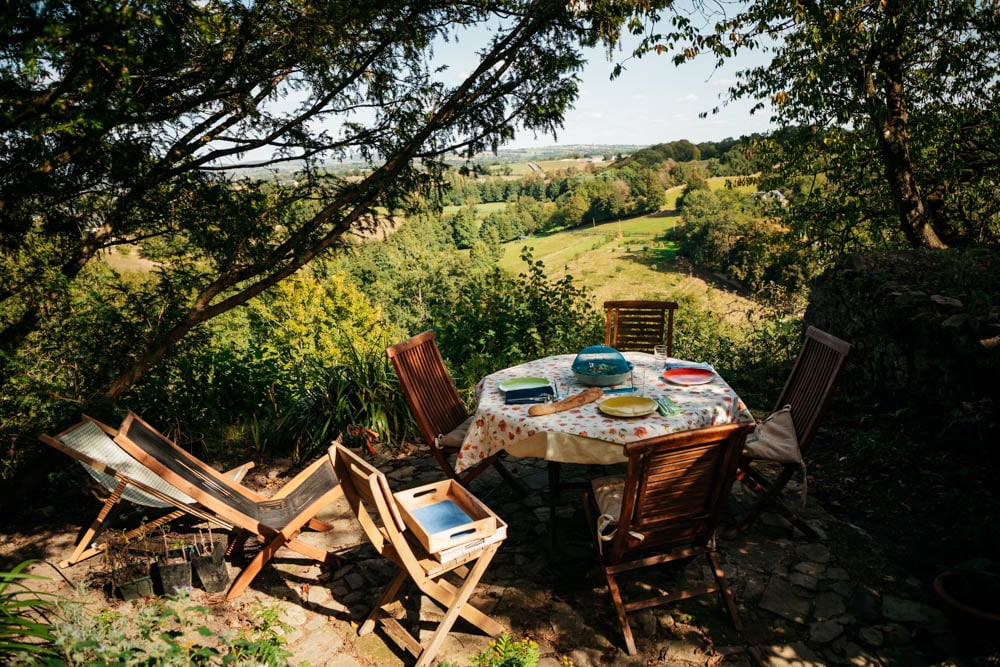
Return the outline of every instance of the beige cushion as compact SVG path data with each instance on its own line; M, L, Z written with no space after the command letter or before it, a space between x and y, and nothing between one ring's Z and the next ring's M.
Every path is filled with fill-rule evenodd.
M616 524L620 518L625 480L624 475L615 475L595 479L591 482L599 515L607 516L610 521Z
M612 540L616 532L622 509L625 480L624 474L593 479L591 483L598 512L597 525L597 531L601 542ZM645 539L641 533L630 531L629 535L635 539L640 540Z
M791 411L791 406L787 405L773 413L755 427L754 431L745 439L744 454L756 459L775 461L783 463L797 463L802 470L803 478L801 495L803 506L806 502L807 488L807 476L806 465L799 446Z
M745 453L754 458L790 463L796 463L803 464L803 458L799 448L790 406L785 407L773 413L766 419L756 426L755 430L747 437L745 445Z
M459 449L463 443L470 427L473 422L474 415L471 415L454 429L448 433L438 437L437 444L439 448L450 449Z

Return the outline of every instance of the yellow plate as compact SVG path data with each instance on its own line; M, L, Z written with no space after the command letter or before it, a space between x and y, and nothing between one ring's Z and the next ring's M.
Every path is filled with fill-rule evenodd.
M636 396L620 396L607 399L600 403L598 407L604 413L611 416L624 417L636 417L648 415L655 411L657 407L657 403L653 399Z

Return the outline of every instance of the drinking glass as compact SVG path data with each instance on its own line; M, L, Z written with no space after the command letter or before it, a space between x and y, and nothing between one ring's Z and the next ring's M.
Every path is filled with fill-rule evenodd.
M665 345L655 345L653 353L656 361L661 364L665 364L668 358L668 347Z
M633 368L631 373L632 377L632 386L634 391L637 396L641 396L645 395L645 375L643 367L637 364Z

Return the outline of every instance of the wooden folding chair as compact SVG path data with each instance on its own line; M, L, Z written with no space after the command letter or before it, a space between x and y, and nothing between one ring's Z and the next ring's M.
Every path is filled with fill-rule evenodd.
M269 498L261 495L229 479L172 442L135 414L130 411L114 439L128 453L167 482L189 496L219 520L231 525L239 532L231 548L238 546L249 536L258 536L262 542L261 549L245 567L230 586L226 598L233 599L242 593L264 566L280 548L286 547L318 562L331 562L335 557L330 553L295 538L306 526L317 531L330 531L332 526L315 518L318 513L340 497L341 491L328 456L321 457L308 466Z
M667 301L637 300L604 301L606 319L605 328L605 345L621 351L636 351L652 353L655 345L666 345L668 357L673 354L673 340L674 312L678 307L677 302Z
M82 421L54 436L41 435L39 440L76 460L109 494L97 516L78 541L71 556L59 563L59 567L68 567L103 552L105 545L95 545L94 541L103 529L112 510L124 501L155 510L175 509L125 533L126 539L132 539L144 531L148 531L187 515L213 523L229 530L232 526L198 505L196 501L168 483L148 468L126 453L113 439L118 431L84 414ZM253 466L251 461L223 474L238 483Z
M852 345L832 335L810 326L806 331L803 345L775 405L775 411L789 404L799 448L804 455L811 443L819 422L828 405L834 386ZM754 458L742 456L736 476L745 486L758 495L758 501L733 531L735 535L748 529L764 511L771 511L779 514L812 539L820 537L816 531L782 502L781 495L786 485L801 466L797 463L782 463L779 473L771 479L754 465Z
M520 495L526 494L525 486L511 474L499 459L500 452L484 459L459 474L448 459L459 452L473 418L468 412L445 365L436 343L434 330L428 330L388 348L386 352L398 376L402 390L423 438L431 454L448 477L465 485L492 465L509 485Z
M452 560L440 562L421 545L404 523L395 499L383 474L345 447L338 444L330 448L329 454L346 498L373 547L400 569L386 588L359 630L359 635L370 633L378 621L388 634L416 657L418 667L432 664L444 640L457 619L461 617L492 637L503 632L505 628L467 602L500 545L501 540L482 539L462 548L463 553ZM400 592L407 579L411 580L421 592L445 610L444 616L424 646L395 618L387 614L383 608L400 598ZM447 580L446 576L454 577L456 584Z
M627 474L593 480L585 495L585 504L601 565L629 654L636 654L636 646L626 613L710 593L718 593L737 630L742 630L740 618L715 551L715 531L735 478L736 468L747 434L753 429L753 424L726 424L672 434L626 445ZM711 565L714 582L690 589L663 592L641 599L625 601L619 579L624 574L676 560L704 555Z

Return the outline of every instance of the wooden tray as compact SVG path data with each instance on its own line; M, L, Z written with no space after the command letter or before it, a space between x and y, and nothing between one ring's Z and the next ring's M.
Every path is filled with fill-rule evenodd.
M433 555L447 549L489 536L496 532L498 519L493 512L454 480L445 480L398 492L393 494L405 523L420 543Z

